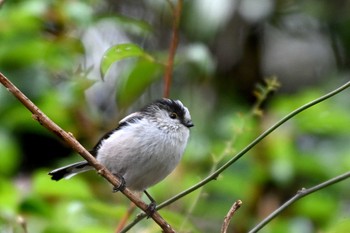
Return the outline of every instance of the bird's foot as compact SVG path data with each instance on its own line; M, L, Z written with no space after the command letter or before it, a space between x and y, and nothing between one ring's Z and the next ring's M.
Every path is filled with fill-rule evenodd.
M148 206L145 212L147 216L147 218L150 218L156 211L156 206L157 208L156 202L152 201Z
M112 174L116 177L117 177L120 182L121 183L117 186L114 186L112 192L116 192L120 191L122 192L126 187L126 183L124 177L118 173L114 174Z
M151 202L150 203L147 208L145 212L147 216L147 218L149 218L156 212L156 208L157 206L155 201L151 195L145 190L144 191L144 192Z

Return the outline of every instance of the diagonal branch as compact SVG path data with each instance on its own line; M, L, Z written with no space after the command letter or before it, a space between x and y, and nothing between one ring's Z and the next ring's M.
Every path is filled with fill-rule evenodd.
M0 81L7 89L10 92L33 114L33 118L50 131L54 133L59 137L64 140L67 144L89 162L89 164L95 168L101 176L102 176L113 185L117 187L121 182L109 171L94 158L74 137L70 132L66 132L51 120L32 102L13 84L0 72ZM126 189L121 192L131 201L137 206L144 211L147 211L148 205L126 188ZM167 222L156 212L150 217L163 229L164 232L175 232Z
M239 152L227 162L210 175L191 187L185 190L164 202L157 206L157 210L158 210L167 206L181 198L191 193L205 185L211 181L216 179L220 174L237 161L242 157L256 145L283 124L298 114L317 104L322 102L331 97L341 92L350 87L350 80L344 84L336 89L316 99L305 104L291 112L269 128ZM128 229L147 216L144 214L140 214L131 224L124 229Z
M273 212L251 230L250 229L249 233L253 233L257 232L261 229L279 214L288 207L294 203L298 200L306 196L329 186L337 183L350 177L350 172L348 172L328 180L322 183L307 189L303 188L297 192L294 196Z
M291 119L298 114L311 107L333 96L350 87L350 80L348 82L334 90L296 109L284 117L264 132L244 148L239 152L232 158L227 162L210 175L201 181L186 190L185 190L172 198L164 202L157 206L157 210L158 209L162 208L170 204L203 186L209 182L216 179L219 175L248 152L256 145L266 137L287 121Z

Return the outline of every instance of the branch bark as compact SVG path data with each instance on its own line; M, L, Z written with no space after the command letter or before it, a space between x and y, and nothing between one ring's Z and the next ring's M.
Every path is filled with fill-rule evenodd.
M89 164L95 168L101 176L102 176L114 186L119 186L121 182L109 171L102 165L77 141L72 134L63 130L48 117L30 100L13 84L0 72L0 81L7 89L10 92L33 114L33 118L37 121L43 126L55 134L63 140L73 149L89 162ZM148 205L126 188L122 193L139 208L146 212ZM160 213L155 212L151 217L163 230L165 232L175 232L171 227L159 214Z
M242 203L242 201L240 200L236 200L238 201L234 202L224 219L224 221L221 229L221 233L227 233L228 227L233 216L237 210L241 207Z
M182 8L183 2L183 0L178 0L175 8L169 0L169 2L173 15L173 19L172 36L169 51L168 61L166 65L166 68L164 76L164 93L163 97L168 98L170 94L170 90L172 79L173 69L174 59L179 40L179 37L178 32Z

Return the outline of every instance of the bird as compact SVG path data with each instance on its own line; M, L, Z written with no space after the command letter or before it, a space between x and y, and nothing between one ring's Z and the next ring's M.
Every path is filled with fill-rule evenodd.
M166 98L162 98L154 101L140 109L139 111L132 113L121 120L116 128L106 133L97 143L90 152L97 160L122 181L120 187L115 187L114 191L120 190L126 187L133 191L144 192L149 198L154 209L155 202L153 198L149 195L146 189L158 183L171 173L180 162L188 141L190 133L190 128L194 126L188 108L184 106L180 100L175 100ZM69 178L79 173L95 169L86 161L81 161L51 171L49 174L52 180L58 181L64 178Z

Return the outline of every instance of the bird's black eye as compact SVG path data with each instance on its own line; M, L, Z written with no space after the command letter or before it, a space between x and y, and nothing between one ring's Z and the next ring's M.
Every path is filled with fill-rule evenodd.
M173 112L169 114L169 117L173 119L176 119L178 117L176 113L174 112Z

